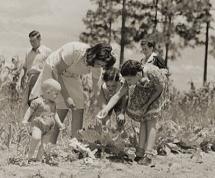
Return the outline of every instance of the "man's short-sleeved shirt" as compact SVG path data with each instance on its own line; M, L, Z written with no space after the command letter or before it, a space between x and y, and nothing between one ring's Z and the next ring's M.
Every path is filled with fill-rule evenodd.
M41 45L36 51L32 49L28 52L27 52L24 65L23 67L25 67L27 71L28 74L34 72L32 73L37 72L41 72L43 68L46 58L48 57L51 52L51 49L43 45Z

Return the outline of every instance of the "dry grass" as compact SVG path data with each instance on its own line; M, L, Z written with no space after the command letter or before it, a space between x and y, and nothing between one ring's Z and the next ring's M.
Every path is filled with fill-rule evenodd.
M195 148L200 148L205 152L211 150L215 150L214 138L215 132L214 121L215 113L214 88L209 86L196 90L190 91L186 93L180 93L170 85L169 91L166 95L168 103L162 111L162 117L159 121L158 128L157 147L162 153L170 151L174 153L192 153L190 154L178 154L178 156L155 157L156 168L138 166L135 162L131 164L125 161L121 162L109 161L106 159L97 159L93 160L87 159L83 159L79 161L74 161L79 159L80 153L74 152L69 144L70 139L69 136L71 129L71 123L69 118L65 120L67 128L64 132L60 134L58 145L54 147L49 148L44 160L45 164L29 164L25 158L25 155L28 149L28 145L30 137L28 131L19 124L23 116L23 103L24 99L21 94L14 94L14 90L7 88L0 94L0 152L3 157L0 163L3 171L0 173L4 177L58 177L78 175L77 177L154 177L175 177L175 174L182 178L185 172L192 172L189 177L201 177L204 175L214 175L214 165L213 167L214 154L211 152L207 154L197 152ZM129 133L133 133L138 124L127 118L126 127ZM95 123L90 117L91 109L85 116L85 126ZM118 149L123 144L119 141ZM86 103L86 107L89 109L89 103ZM87 156L82 154L81 158ZM86 91L86 98L89 95ZM111 120L115 121L114 116ZM96 171L91 171L96 169Z
M215 88L207 86L203 88L196 90L191 90L186 93L181 93L174 88L170 85L168 93L166 95L166 99L168 103L162 111L162 117L159 121L158 131L157 146L167 142L171 142L175 139L182 141L187 144L191 144L201 147L201 143L206 142L207 140L207 145L213 145L214 141L213 135L215 135L214 123L215 117L215 105L214 96ZM28 149L27 146L29 139L28 131L20 125L20 121L23 115L23 99L20 94L16 93L9 85L1 94L0 101L0 139L0 145L3 145L9 148L11 145L15 145L16 153L19 154L24 155ZM130 133L134 132L136 126L138 125L127 118L126 128ZM71 123L68 118L66 121L67 128L63 135L61 135L61 139L67 139L71 129L70 125ZM89 110L85 117L85 122L86 120L88 126L93 120L88 119L91 111ZM86 103L86 107L89 107L88 103ZM86 92L86 96L90 95Z

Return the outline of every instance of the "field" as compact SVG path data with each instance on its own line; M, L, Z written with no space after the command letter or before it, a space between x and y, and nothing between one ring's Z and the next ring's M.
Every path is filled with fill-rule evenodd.
M131 141L129 136L134 135L138 132L138 124L133 122L127 118L126 127L127 136L121 137L117 137L118 139L113 142L113 138L117 133L106 134L104 138L100 138L96 132L84 131L82 137L84 141L89 141L90 149L84 144L80 142L74 142L69 138L70 128L70 121L69 116L66 122L67 128L60 136L56 147L51 146L47 148L43 163L34 162L28 163L24 158L26 152L28 148L29 137L28 130L20 125L20 121L23 115L23 101L22 94L16 93L10 85L1 93L0 126L0 177L13 177L19 178L32 177L45 178L47 177L94 178L128 178L135 177L170 178L174 177L183 178L192 178L213 177L215 173L215 167L214 163L215 155L215 129L214 125L215 113L214 109L215 105L214 96L215 88L209 85L199 89L190 88L192 89L185 93L181 93L170 85L169 90L166 95L167 105L163 108L162 117L159 121L158 126L158 133L156 147L157 152L155 157L151 166L140 166L133 160L132 147ZM89 117L90 109L85 117L85 127L94 122ZM97 140L102 141L93 148L92 143ZM126 146L130 152L122 150Z
M201 178L203 177L208 178L212 178L214 175L214 168L215 170L214 162L215 154L212 152L207 154L205 152L203 155L203 163L197 163L192 159L191 159L189 154L183 154L175 155L171 154L165 157L157 156L155 167L147 167L138 165L135 163L130 164L110 161L106 159L97 159L91 162L87 162L87 161L83 159L72 162L61 163L58 167L52 166L45 164L30 164L32 165L22 167L14 165L1 165L0 177L27 178L35 177L40 178L47 178L51 177L56 178L111 178L140 178L144 177L149 178ZM4 156L6 156L5 153L4 151ZM2 159L2 153L1 156Z

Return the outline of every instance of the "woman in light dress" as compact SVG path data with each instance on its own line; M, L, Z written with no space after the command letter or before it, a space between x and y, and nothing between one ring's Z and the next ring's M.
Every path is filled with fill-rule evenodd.
M72 130L71 137L77 137L77 131L82 128L83 124L84 104L84 98L82 86L80 79L80 75L86 74L92 71L92 72L113 66L116 60L111 52L112 50L111 46L105 43L101 43L97 44L92 47L84 43L78 42L71 42L64 45L52 53L50 55L47 59L44 68L39 77L32 91L30 98L33 99L41 95L41 83L45 80L49 78L53 78L58 81L61 85L61 93L58 97L56 101L57 112L60 119L63 122L70 108L72 111ZM55 128L52 140L53 143L56 143L59 132L59 128ZM94 86L97 85L96 81L98 81L98 76L93 75ZM98 71L97 74L101 74Z

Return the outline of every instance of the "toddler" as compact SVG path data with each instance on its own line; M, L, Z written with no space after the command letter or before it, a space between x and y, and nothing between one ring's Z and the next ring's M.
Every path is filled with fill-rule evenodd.
M64 125L60 120L57 114L56 113L56 106L55 101L57 97L61 90L61 86L60 85L56 80L52 79L46 79L42 84L42 95L31 102L30 106L26 112L24 118L22 122L23 124L27 124L29 122L31 123L32 135L29 152L28 153L28 158L30 161L33 157L36 149L39 144L39 148L36 159L37 160L41 161L43 155L44 149L44 145L47 139L49 138L52 128L57 124L60 129L64 129Z

